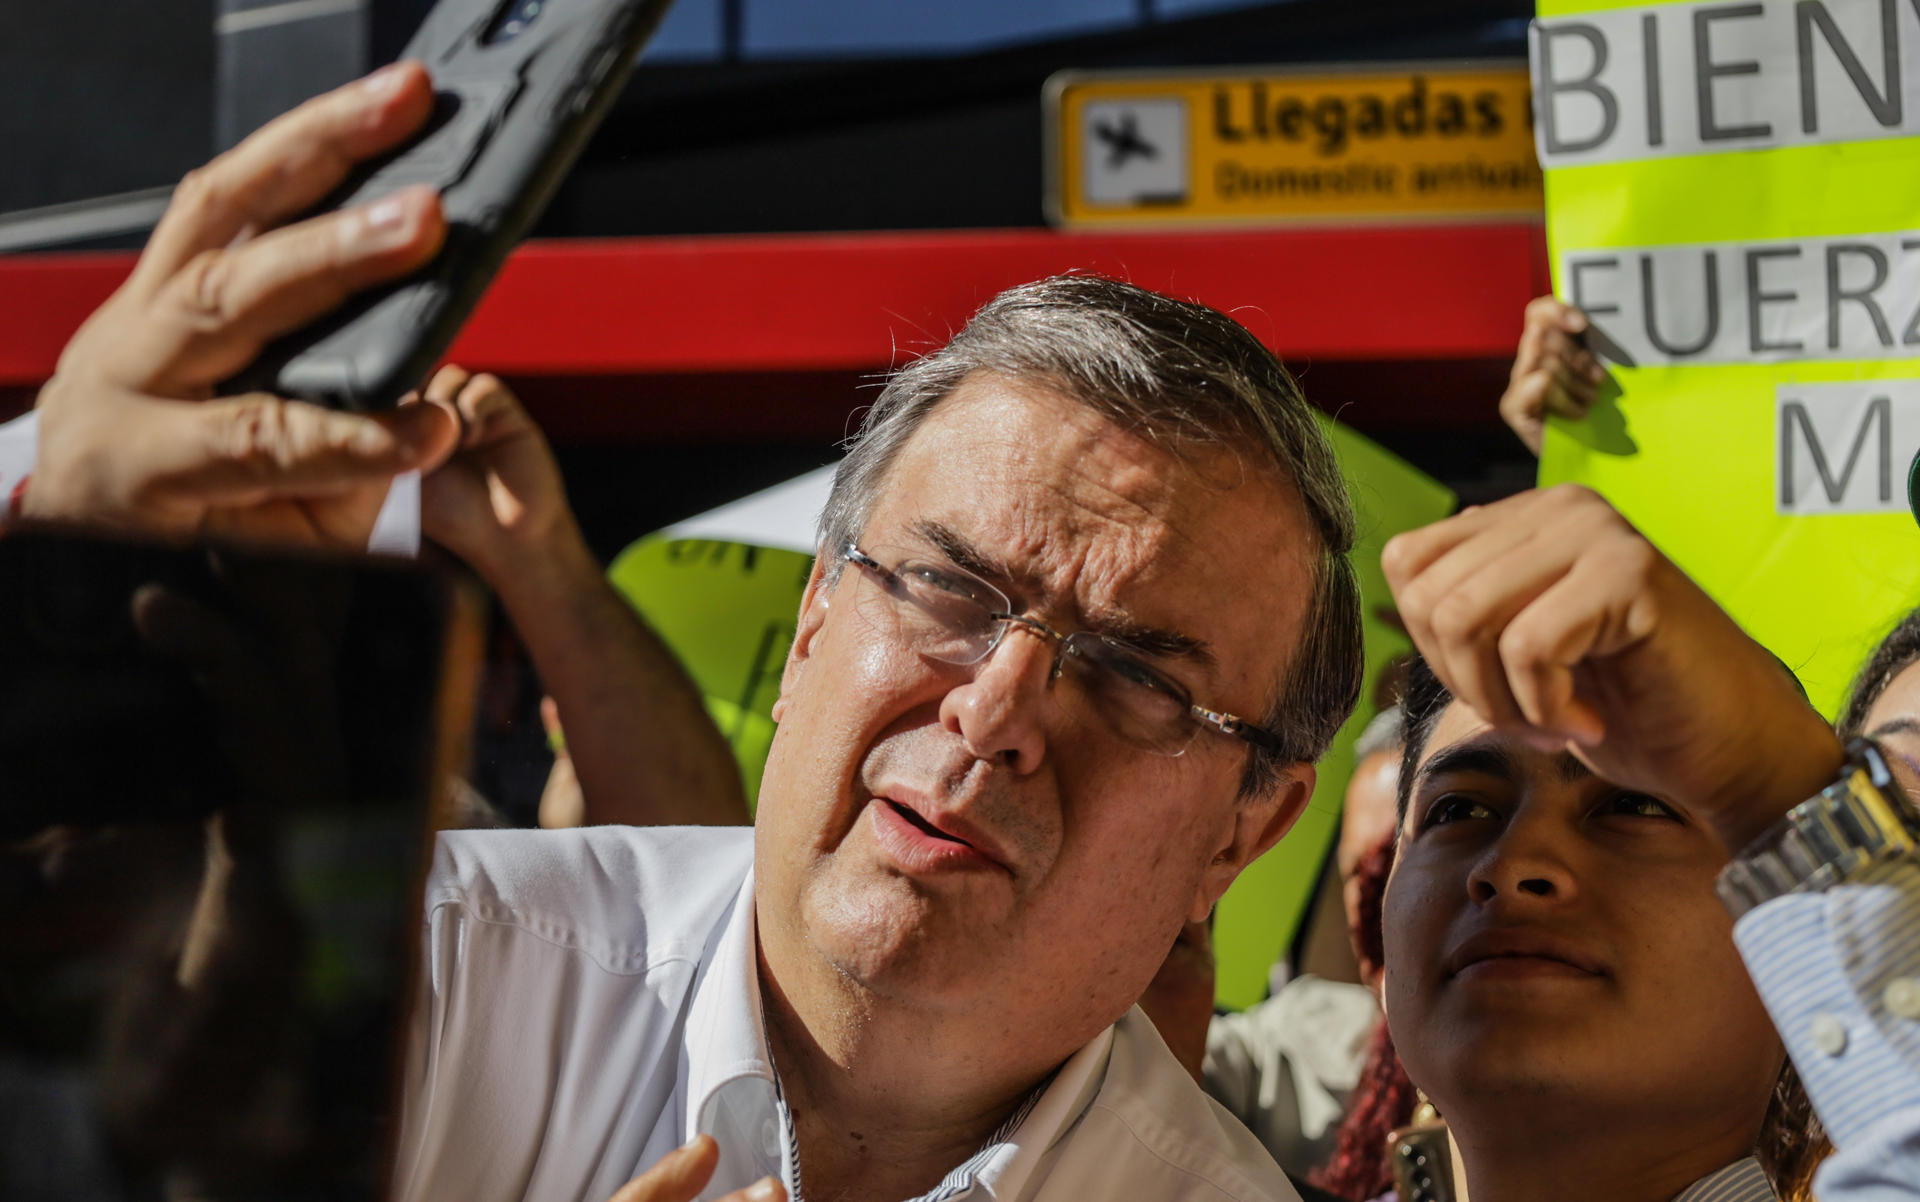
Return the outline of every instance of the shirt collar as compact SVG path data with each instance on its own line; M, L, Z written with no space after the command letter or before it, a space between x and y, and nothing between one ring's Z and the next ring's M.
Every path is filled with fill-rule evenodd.
M727 920L692 987L685 1032L685 1141L705 1132L718 1142L722 1157L704 1197L742 1188L764 1176L786 1177L783 1169L788 1139L762 1017L753 898L753 871L749 868Z
M1733 1163L1698 1181L1676 1197L1672 1202L1777 1202L1777 1196L1758 1161L1749 1157Z
M1066 1061L1045 1086L1035 1092L976 1154L941 1183L943 1190L962 1171L972 1167L972 1182L993 1198L1019 1198L1042 1159L1075 1124L1092 1103L1104 1081L1114 1039L1114 1028L1109 1026ZM938 1189L927 1196L927 1202L938 1202L965 1193L964 1184L947 1194Z

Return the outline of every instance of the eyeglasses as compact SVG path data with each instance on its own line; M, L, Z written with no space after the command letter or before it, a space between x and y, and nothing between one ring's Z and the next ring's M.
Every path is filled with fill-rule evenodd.
M1012 602L999 588L952 564L911 558L882 548L871 554L849 541L842 558L871 574L892 601L901 642L926 659L965 667L985 661L1015 626L1055 644L1052 679L1070 673L1105 724L1124 741L1163 756L1183 755L1203 726L1274 752L1281 747L1276 735L1235 715L1194 704L1187 691L1119 640L1085 631L1063 634L1035 619L1012 613Z

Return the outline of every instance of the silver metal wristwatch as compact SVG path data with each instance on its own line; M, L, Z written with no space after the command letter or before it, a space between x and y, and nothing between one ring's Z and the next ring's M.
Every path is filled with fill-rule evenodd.
M1736 919L1763 903L1788 893L1819 891L1846 880L1873 864L1912 854L1920 840L1920 815L1893 779L1881 750L1870 740L1859 737L1847 745L1847 761L1837 781L1793 809L1736 855L1716 879L1716 891Z

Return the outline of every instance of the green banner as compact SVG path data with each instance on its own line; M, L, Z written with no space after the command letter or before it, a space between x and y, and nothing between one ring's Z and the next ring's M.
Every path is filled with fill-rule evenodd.
M1549 422L1539 481L1577 481L1598 489L1801 677L1814 701L1830 714L1872 642L1920 596L1920 542L1904 496L1905 470L1920 442L1920 193L1911 188L1920 106L1906 103L1920 77L1920 15L1912 5L1859 0L1625 4L1596 0L1542 0L1531 37L1537 144L1547 183L1548 240L1556 294L1587 311L1612 380L1587 420Z
M609 568L609 579L676 654L703 695L709 713L728 740L741 770L749 807L753 807L774 728L771 714L813 556L799 552L707 538L676 538L664 533L646 536L623 551Z

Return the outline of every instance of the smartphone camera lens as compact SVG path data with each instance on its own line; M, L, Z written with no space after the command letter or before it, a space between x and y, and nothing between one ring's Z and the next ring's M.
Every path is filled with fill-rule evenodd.
M512 40L530 27L552 0L507 0L489 26L481 40L483 44L496 44Z

